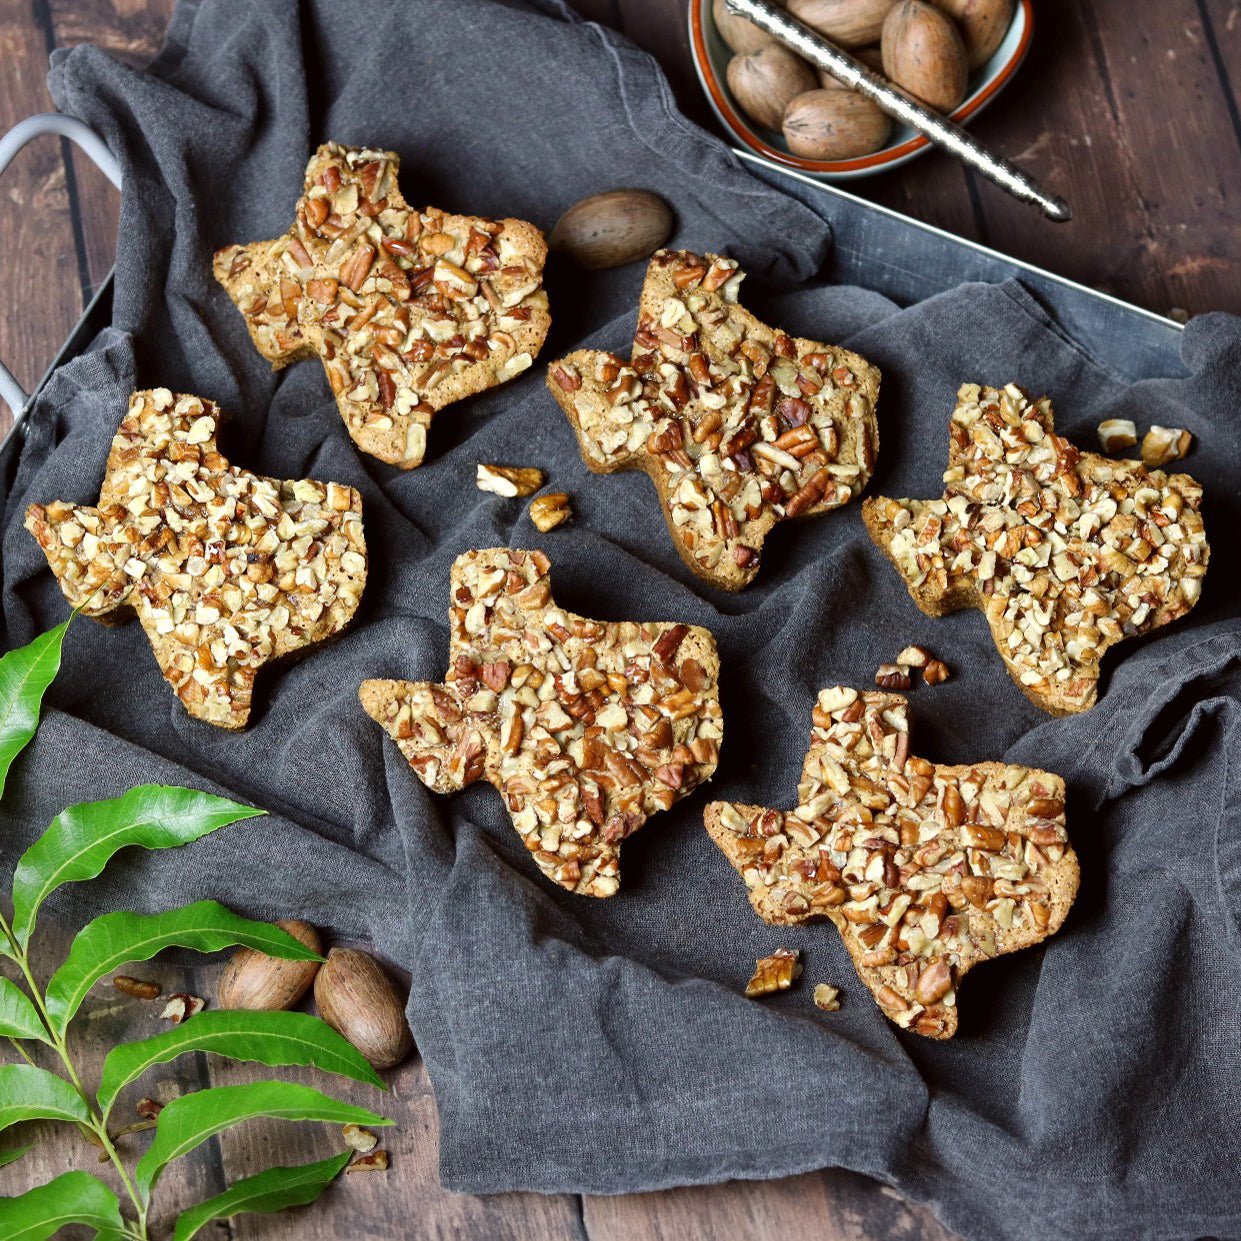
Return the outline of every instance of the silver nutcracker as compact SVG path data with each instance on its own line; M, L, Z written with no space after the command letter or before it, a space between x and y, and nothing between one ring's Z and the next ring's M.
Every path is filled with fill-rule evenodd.
M1073 214L1064 198L1046 193L1033 178L1013 164L987 150L959 126L904 93L887 80L813 30L765 0L726 0L728 10L766 31L803 58L872 101L885 112L912 127L1018 199L1038 206L1046 217L1055 222L1068 222Z

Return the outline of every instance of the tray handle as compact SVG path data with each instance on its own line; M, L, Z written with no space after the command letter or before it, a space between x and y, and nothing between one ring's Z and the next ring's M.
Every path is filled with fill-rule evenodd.
M18 123L0 138L0 175L4 172L13 159L31 140L44 135L56 135L69 139L87 155L114 187L120 190L122 181L120 164L106 145L91 128L79 120L56 113L46 113L32 116ZM15 419L19 418L29 397L7 366L0 359L0 398L9 405Z

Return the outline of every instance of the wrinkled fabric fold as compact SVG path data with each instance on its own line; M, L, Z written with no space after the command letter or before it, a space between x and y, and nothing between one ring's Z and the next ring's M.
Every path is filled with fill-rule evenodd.
M651 58L550 0L267 1L206 0L179 5L164 54L142 75L87 47L55 54L51 82L58 107L95 125L124 162L114 328L58 373L33 410L2 529L4 639L12 647L64 617L65 605L20 517L27 502L95 499L111 437L131 389L162 384L216 400L230 417L220 445L238 466L272 475L341 481L361 490L372 570L356 623L337 641L260 675L251 729L234 736L189 719L162 680L139 627L74 623L39 738L15 767L0 813L6 867L61 807L148 781L190 784L256 803L272 812L178 853L129 857L102 879L58 893L48 913L65 917L214 897L253 916L299 917L372 943L413 975L409 1016L440 1104L442 1178L451 1189L619 1192L842 1165L896 1184L969 1238L1188 1238L1241 1233L1236 1117L1241 1109L1241 804L1235 768L1241 744L1241 623L1236 592L1241 324L1222 314L1196 319L1184 333L1185 375L1128 385L1061 329L1020 284L971 284L905 309L867 291L816 283L832 230L814 211L750 177L721 143L681 119ZM583 343L628 352L643 265L584 275L556 256L548 267L553 333L533 371L436 419L425 466L401 475L353 450L317 360L270 372L209 269L215 246L276 235L288 226L308 152L326 138L397 148L409 201L531 219L546 230L577 197L630 184L656 189L676 210L674 244L734 254L752 273L741 299L769 323L855 349L884 370L876 494L939 496L957 385L1016 381L1055 400L1058 428L1086 448L1104 416L1188 427L1198 443L1186 466L1205 485L1213 561L1201 603L1186 621L1110 654L1097 709L1053 721L1011 684L978 613L926 619L864 533L857 505L776 531L755 586L727 597L694 580L673 550L647 478L589 475L539 365ZM817 689L838 682L862 686L908 642L921 642L952 665L953 679L910 696L916 752L943 763L1005 758L1058 771L1069 784L1068 826L1084 870L1077 906L1053 941L978 969L961 989L961 1032L942 1046L897 1031L868 999L831 925L769 928L752 915L741 883L701 827L706 798L792 806ZM721 648L725 739L716 780L625 843L621 894L604 902L571 897L537 875L493 788L477 785L448 800L430 795L356 699L363 678L441 679L446 665L449 566L465 549L543 546L561 605L598 619L676 620L710 627ZM523 508L474 489L477 462L536 465L573 498L574 522L539 536ZM781 945L801 949L806 974L791 992L758 1003L740 994L755 959ZM824 1015L809 1001L817 981L843 988L842 1011Z

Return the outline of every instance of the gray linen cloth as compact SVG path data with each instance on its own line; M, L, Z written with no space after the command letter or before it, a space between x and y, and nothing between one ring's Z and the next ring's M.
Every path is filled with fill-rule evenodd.
M302 917L373 944L413 974L409 1016L440 1102L442 1177L451 1189L619 1192L842 1165L899 1186L970 1238L1187 1238L1241 1233L1237 1164L1241 1107L1241 811L1237 555L1241 327L1225 315L1199 318L1184 333L1185 376L1129 386L1056 328L1021 286L974 284L903 310L864 290L808 285L830 244L829 227L808 208L749 178L720 143L679 118L654 63L613 34L574 19L554 1L414 0L398 3L207 0L178 7L168 48L150 73L137 74L87 46L53 58L57 105L97 127L125 163L113 331L58 374L33 412L3 531L3 617L9 646L64 617L65 605L20 517L28 501L95 499L109 442L131 388L161 384L214 398L233 416L222 446L237 464L266 473L340 480L362 489L372 570L358 620L339 641L261 676L250 731L234 736L189 719L161 679L139 626L74 625L43 729L16 771L1 812L5 866L60 807L153 779L218 789L273 812L176 854L129 856L102 880L63 893L63 916L216 897L255 915ZM403 475L353 451L316 360L272 376L208 268L213 247L285 229L310 149L327 137L400 150L407 197L465 211L525 216L547 229L569 202L605 187L649 185L677 209L675 244L731 252L768 285L743 289L748 303L793 331L846 344L882 366L880 490L897 495L938 495L952 398L961 381L1020 382L1057 400L1060 426L1085 446L1104 415L1190 428L1215 557L1201 604L1188 621L1111 656L1100 705L1084 717L1050 720L1009 682L978 613L924 619L864 534L857 506L778 532L752 589L727 597L691 578L674 553L646 478L589 476L541 369L437 418L425 467ZM707 796L792 805L816 690L837 681L862 685L908 641L922 641L953 664L954 680L912 695L916 752L946 763L1006 757L1063 773L1084 880L1074 913L1054 941L979 969L962 988L962 1031L943 1045L898 1032L869 1000L830 924L776 931L753 916L738 878L701 829ZM440 678L446 668L448 567L466 548L543 545L561 604L596 618L675 619L709 626L722 649L726 740L715 784L652 822L624 847L622 893L607 902L569 896L538 877L489 785L444 800L428 793L355 698L364 677ZM628 350L641 267L583 276L554 261L548 275L555 323L544 361L582 341ZM476 462L536 464L574 497L574 524L539 537L515 503L476 491ZM758 1004L740 994L754 959L783 943L803 951L807 975L790 993ZM816 980L844 987L843 1010L822 1015L808 1001Z

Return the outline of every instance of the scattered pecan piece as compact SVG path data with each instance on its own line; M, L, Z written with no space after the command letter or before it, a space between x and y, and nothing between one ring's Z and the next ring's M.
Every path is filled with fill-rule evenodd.
M924 668L932 657L927 650L919 646L911 645L903 649L897 657L896 664L906 668Z
M1141 454L1143 463L1149 467L1161 467L1188 454L1194 437L1187 430L1153 425L1142 439Z
M1108 419L1100 423L1097 428L1097 436L1104 453L1113 454L1136 445L1137 441L1136 425L1133 421L1122 419Z
M568 493L549 493L536 497L530 504L529 513L532 523L542 532L548 532L563 524L573 516Z
M386 1172L389 1167L389 1156L387 1151L382 1149L359 1155L346 1168L347 1173L381 1171Z
M945 682L949 677L950 673L946 664L938 659L930 659L923 670L923 680L929 687Z
M149 1001L159 998L163 989L158 985L152 982L124 975L116 975L112 981L116 990L130 997Z
M515 467L479 464L476 473L476 484L479 490L492 493L506 498L525 497L531 495L544 484L544 474L535 467Z
M885 664L879 667L875 674L875 684L881 688L889 690L907 690L911 687L912 681L907 670L897 665Z
M839 998L840 992L838 988L824 983L819 983L814 987L813 1000L816 1007L826 1012L834 1012L840 1010L840 1003Z
M356 1124L349 1123L343 1126L342 1133L344 1141L349 1148L360 1153L368 1153L374 1150L378 1142L376 1135L370 1130Z
M753 998L789 989L802 970L798 950L782 948L757 961L755 970L745 989L746 996Z
M205 1006L205 1002L202 998L184 993L177 993L169 996L163 1010L160 1015L174 1025L179 1024L202 1011Z

